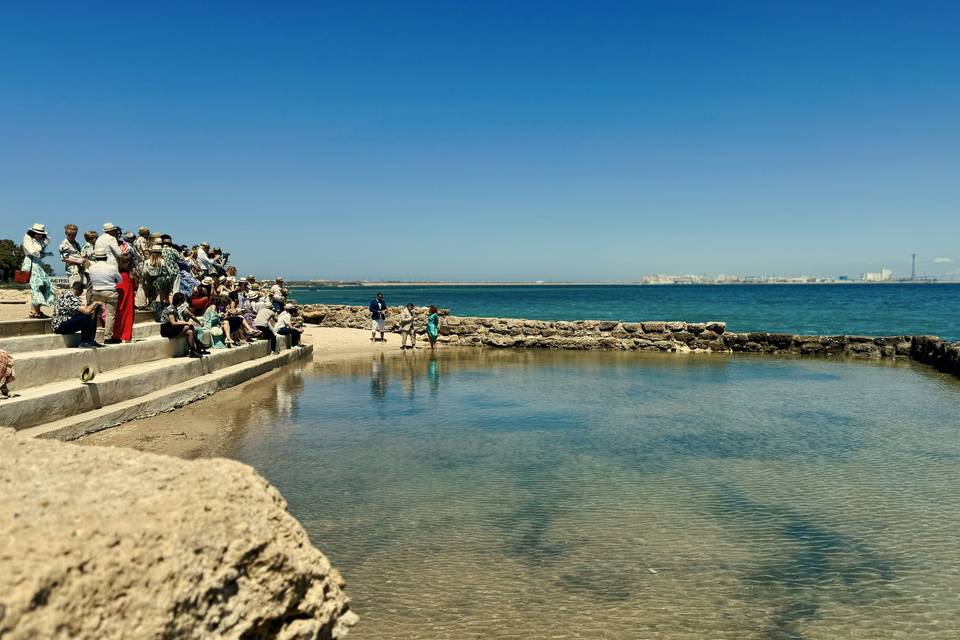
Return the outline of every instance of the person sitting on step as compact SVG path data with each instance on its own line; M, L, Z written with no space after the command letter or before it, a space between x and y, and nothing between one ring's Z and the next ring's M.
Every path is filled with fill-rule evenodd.
M172 303L163 310L163 321L160 328L161 336L170 339L185 336L187 340L190 357L200 357L208 352L196 339L194 325L184 316L185 298L182 293L178 292L172 296Z
M299 347L301 336L304 330L294 325L293 316L297 315L297 306L291 303L287 303L284 310L277 317L276 326L275 330L278 335L290 335L291 347Z
M69 335L81 332L81 341L78 347L85 348L103 347L95 341L100 305L96 303L85 305L86 288L84 283L80 281L74 281L68 290L60 294L55 303L51 322L51 326L55 333L63 335Z

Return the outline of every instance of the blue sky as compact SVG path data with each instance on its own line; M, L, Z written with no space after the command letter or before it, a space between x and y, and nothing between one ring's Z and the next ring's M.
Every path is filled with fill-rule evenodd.
M631 279L647 273L854 274L884 266L908 273L910 252L920 253L923 272L942 273L960 269L960 3L954 2L492 2L194 3L0 3L0 236L18 238L34 220L57 229L69 221L94 229L107 220L132 228L145 223L184 242L210 241L231 250L242 271L290 277L476 279Z

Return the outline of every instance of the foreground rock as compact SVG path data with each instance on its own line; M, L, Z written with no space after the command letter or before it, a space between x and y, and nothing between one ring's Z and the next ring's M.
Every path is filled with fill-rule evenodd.
M311 545L304 530L288 512L280 494L248 466L225 460L187 461L123 449L86 447L14 436L14 431L0 428L0 639L64 638L279 638L284 639L341 638L356 619L341 588L343 580L321 552Z

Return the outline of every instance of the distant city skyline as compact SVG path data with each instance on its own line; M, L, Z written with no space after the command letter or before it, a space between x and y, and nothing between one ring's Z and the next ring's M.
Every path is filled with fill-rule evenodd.
M960 48L955 33L960 3L836 2L359 3L274 6L243 3L40 3L0 6L0 56L5 96L0 102L0 234L18 241L31 222L46 223L58 243L64 222L97 229L108 220L132 229L145 224L190 244L206 240L230 250L241 271L289 278L471 280L624 280L659 273L855 276L888 268L901 277L910 273L910 253L918 253L920 274L960 274Z

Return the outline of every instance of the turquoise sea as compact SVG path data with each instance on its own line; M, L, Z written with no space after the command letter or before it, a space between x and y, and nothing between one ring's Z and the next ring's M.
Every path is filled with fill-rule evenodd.
M731 640L842 639L956 640L960 621L960 381L918 364L711 354L588 353L450 349L402 354L392 351L347 363L294 367L251 386L240 402L217 415L229 437L210 453L249 462L279 488L316 545L342 570L361 621L349 637L361 640L727 639Z
M548 320L572 320L587 319L637 321L647 320L726 321L730 331L759 331L827 335L935 335L949 339L960 339L960 283L949 284L717 285L637 286L623 285L475 286L385 287L384 292L388 304L397 305L413 302L418 305L435 304L457 315L508 317ZM369 287L295 289L293 295L300 303L368 304L377 290Z

